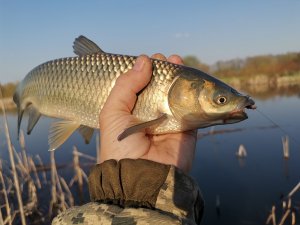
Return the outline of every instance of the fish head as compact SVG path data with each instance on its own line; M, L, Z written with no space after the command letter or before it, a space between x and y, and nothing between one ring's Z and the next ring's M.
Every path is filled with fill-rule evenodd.
M173 115L177 121L180 121L183 130L202 128L215 125L236 123L247 119L248 117L245 111L246 108L252 109L256 109L255 102L250 97L240 93L228 85L217 79L204 73L199 76L178 76L169 90L168 100L170 109Z
M211 125L236 123L244 120L248 118L248 117L245 111L246 108L251 109L256 109L255 103L249 96L241 94L233 88L225 84L218 80L212 81L205 80L202 89L199 94L198 99L202 111L206 116L205 118L209 121L213 124Z

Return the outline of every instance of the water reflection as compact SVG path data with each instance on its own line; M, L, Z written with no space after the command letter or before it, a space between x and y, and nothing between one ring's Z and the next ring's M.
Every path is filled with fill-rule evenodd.
M247 93L255 99L263 100L267 100L272 98L281 96L282 97L289 97L296 96L300 97L300 84L289 84L278 86L279 85L265 84L256 85L253 85L238 87L240 89L246 93Z

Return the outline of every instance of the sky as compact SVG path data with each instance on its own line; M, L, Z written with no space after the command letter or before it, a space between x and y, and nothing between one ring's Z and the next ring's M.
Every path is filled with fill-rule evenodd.
M165 55L178 54L182 56L195 55L204 63L212 64L220 60L226 60L264 54L278 54L282 53L300 51L300 0L253 0L249 1L229 0L224 1L210 0L187 0L183 1L169 0L160 0L143 1L139 0L125 1L118 0L104 1L55 0L49 1L27 0L0 0L0 83L12 82L23 79L30 70L40 64L51 59L74 56L72 45L75 38L80 35L84 35L95 42L106 52L134 55L145 54L150 55L159 52Z

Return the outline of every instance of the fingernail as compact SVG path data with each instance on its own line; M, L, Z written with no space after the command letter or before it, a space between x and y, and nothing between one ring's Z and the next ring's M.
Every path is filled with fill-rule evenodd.
M141 71L145 63L144 59L142 57L138 57L134 65L133 70L137 71Z

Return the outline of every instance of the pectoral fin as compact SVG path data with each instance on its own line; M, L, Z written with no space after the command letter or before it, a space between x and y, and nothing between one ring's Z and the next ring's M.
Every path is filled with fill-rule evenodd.
M125 129L118 137L118 141L120 141L132 134L143 130L150 127L161 123L166 119L167 119L167 114L162 114L159 118L152 120L144 122L139 123L134 125L130 127Z
M78 130L80 134L81 134L84 139L86 144L90 144L89 143L93 135L94 131L94 129L86 126L81 125Z
M79 128L80 124L77 123L73 121L66 121L62 120L64 121L59 121L52 124L50 128L48 140L49 147L49 151L52 151L56 149L66 141L71 135L75 130Z
M38 121L41 115L39 111L33 106L31 105L29 108L29 117L27 129L27 134L29 135L34 127Z

